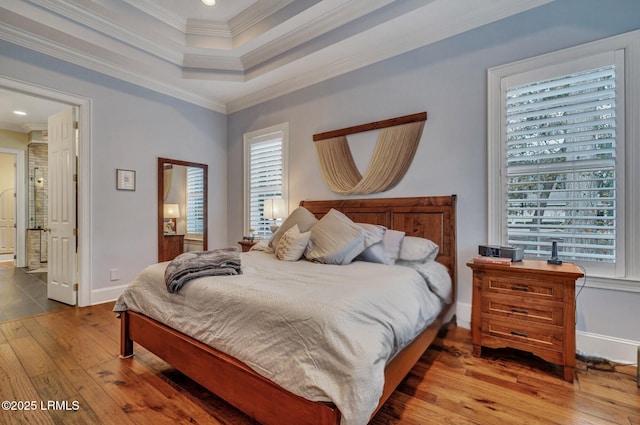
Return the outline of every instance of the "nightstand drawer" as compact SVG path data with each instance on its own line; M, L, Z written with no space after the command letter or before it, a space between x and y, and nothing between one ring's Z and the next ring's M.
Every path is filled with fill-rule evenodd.
M483 290L487 293L497 293L516 296L525 296L531 299L544 299L558 301L563 301L564 295L564 287L562 283L528 279L516 277L493 275L483 279Z
M547 324L551 325L562 326L564 321L564 312L563 305L559 303L522 297L504 296L496 294L486 294L481 301L483 314L490 314L498 316L517 319L525 321Z
M502 320L494 318L484 317L482 321L482 334L514 342L556 351L562 351L564 341L563 328L558 328L541 325L535 326L530 323L513 320Z

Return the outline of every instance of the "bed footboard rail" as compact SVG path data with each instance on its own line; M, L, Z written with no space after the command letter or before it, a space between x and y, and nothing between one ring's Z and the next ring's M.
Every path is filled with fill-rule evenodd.
M144 347L186 375L243 412L265 425L280 425L286 423L324 425L339 425L341 416L334 404L309 401L286 390L256 373L238 360L143 315L133 312L122 313L121 356L130 356L133 351L133 341Z

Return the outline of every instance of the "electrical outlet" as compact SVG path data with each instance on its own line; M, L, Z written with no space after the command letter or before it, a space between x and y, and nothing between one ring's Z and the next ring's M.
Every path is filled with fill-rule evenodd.
M113 269L110 269L110 280L113 281L118 281L120 278L120 269L115 268L111 268Z

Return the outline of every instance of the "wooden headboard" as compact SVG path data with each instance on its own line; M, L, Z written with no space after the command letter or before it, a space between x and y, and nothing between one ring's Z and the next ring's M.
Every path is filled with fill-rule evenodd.
M447 267L451 276L455 289L456 285L456 195L443 196L394 198L350 199L336 200L310 201L303 201L299 203L319 219L332 208L342 212L355 222L378 224L394 230L403 231L408 235L422 237L433 241L440 247L438 256L436 260Z

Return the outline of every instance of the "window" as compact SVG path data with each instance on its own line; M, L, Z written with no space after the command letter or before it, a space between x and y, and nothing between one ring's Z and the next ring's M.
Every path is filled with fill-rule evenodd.
M257 238L270 238L272 234L270 230L271 221L263 217L264 205L264 200L270 198L283 198L287 206L287 166L288 124L282 124L272 127L245 134L244 141L245 175L245 189L244 224L247 235L253 228L253 235Z
M187 238L198 239L202 239L204 227L204 169L199 167L187 167L186 178L186 228Z
M556 238L565 259L610 262L615 262L616 218L616 96L615 92L616 70L613 64L543 80L506 86L506 179L507 237L509 245L523 246L527 254L537 256L548 255L552 239Z
M639 199L638 178L625 171L640 165L637 145L638 125L625 120L628 108L638 108L638 87L628 83L633 55L629 54L640 34L638 32L491 69L488 74L488 98L489 243L524 247L526 257L544 259L550 257L552 241L557 240L560 258L585 266L589 274L609 278L638 279L640 274L637 266L625 260L631 252L640 252L638 237L640 210L628 199ZM628 156L635 149L636 156Z

